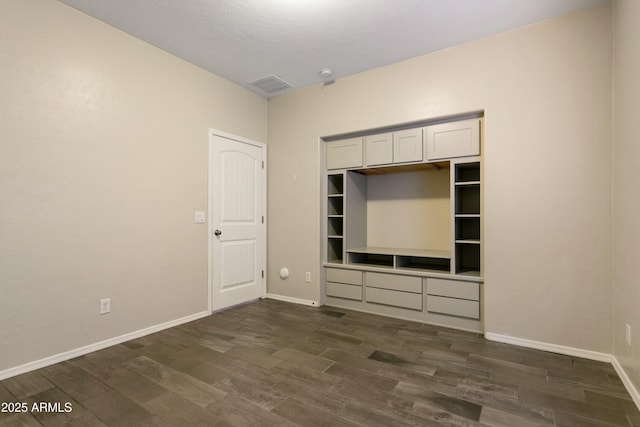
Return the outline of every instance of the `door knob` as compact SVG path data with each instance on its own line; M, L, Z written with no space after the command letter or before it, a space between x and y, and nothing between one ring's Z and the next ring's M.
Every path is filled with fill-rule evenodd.
M222 233L222 231L218 229L217 228L214 232L214 233L216 236L220 236Z

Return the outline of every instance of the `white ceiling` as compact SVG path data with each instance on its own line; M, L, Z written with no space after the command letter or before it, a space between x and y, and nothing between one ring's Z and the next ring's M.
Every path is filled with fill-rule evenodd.
M68 5L192 63L267 97L278 95L287 91L324 82L318 72L324 68L332 68L335 79L421 55L475 39L603 3L609 0L216 0L58 0ZM273 74L294 87L267 94L249 83Z

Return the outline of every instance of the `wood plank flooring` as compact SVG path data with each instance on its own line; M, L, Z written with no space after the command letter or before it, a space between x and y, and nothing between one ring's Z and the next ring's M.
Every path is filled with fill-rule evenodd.
M263 300L215 314L206 318L0 382L0 402L26 403L28 411L20 413L0 413L0 426L357 426L636 426L640 426L640 415L613 368L608 364L490 342L475 334L328 307L314 308L270 300ZM39 406L41 402L51 405L38 412Z

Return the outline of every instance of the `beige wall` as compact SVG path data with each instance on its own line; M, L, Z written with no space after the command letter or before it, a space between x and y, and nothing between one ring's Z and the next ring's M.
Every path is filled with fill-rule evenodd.
M451 250L450 190L449 169L444 169L399 174L371 175L367 177L367 246L418 249Z
M638 268L638 254L640 246L640 199L638 195L640 184L640 122L637 115L640 110L640 2L629 0L618 0L615 4L614 22L615 26L614 41L614 101L613 188L613 277L614 287L613 316L614 353L637 389L640 390L640 311L640 282L636 276ZM625 338L625 328L627 324L632 328L632 347L627 346Z
M269 293L310 300L319 299L320 222L319 215L319 137L478 110L486 111L484 156L485 162L485 323L487 332L607 353L611 351L611 107L611 7L603 6L512 31L343 79L330 86L307 88L269 101ZM292 273L285 282L276 273L285 265ZM313 284L304 283L304 271L312 272Z
M0 371L5 369L130 332L207 310L207 225L194 224L194 210L207 210L208 132L209 127L267 142L267 102L262 98L52 0L3 0L0 7ZM112 299L112 314L98 316L98 300L107 297Z

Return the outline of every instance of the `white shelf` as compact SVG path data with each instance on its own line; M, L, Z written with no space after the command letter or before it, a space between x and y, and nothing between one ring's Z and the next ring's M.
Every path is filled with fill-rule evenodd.
M420 249L395 248L385 247L361 247L347 250L347 264L354 265L391 269L402 271L406 270L426 272L443 272L450 273L451 263L451 252L446 250Z
M359 248L347 249L348 253L376 254L383 255L418 257L434 258L451 259L451 252L446 250L422 249L391 248L391 247L361 247Z
M482 277L479 271L464 271L466 272L461 272L457 273L457 276L474 277L480 278Z
M456 240L455 243L458 244L473 244L478 245L481 243L480 240L460 239L462 240Z

